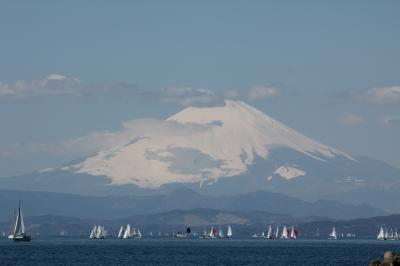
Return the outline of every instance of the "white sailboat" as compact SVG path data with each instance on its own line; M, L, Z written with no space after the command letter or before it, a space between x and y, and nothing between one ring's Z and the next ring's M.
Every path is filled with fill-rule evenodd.
M216 238L217 234L216 230L213 226L210 231L209 236L211 238Z
M275 234L275 238L278 239L279 237L279 226L278 224L276 230Z
M333 226L332 231L329 235L329 239L333 240L337 240L337 235L336 231L335 226Z
M219 228L218 233L218 238L221 238L219 239L224 238L223 232L221 228Z
M208 235L205 229L204 229L202 238L206 239L207 237L208 239Z
M274 239L274 235L273 232L272 227L273 226L269 225L266 238L269 239Z
M286 225L284 225L281 236L282 239L288 239L289 237L289 233Z
M30 236L27 235L22 212L21 205L21 200L19 203L19 206L14 228L13 235L12 239L15 241L29 241L31 240Z
M118 233L118 238L121 239L122 239L124 234L124 230L123 226L121 226Z
M385 234L384 235L385 239L389 239L389 235L388 230L387 228L385 231Z
M132 238L133 234L132 236L131 228L130 224L127 224L123 237L123 239Z
M135 238L140 239L142 238L142 235L139 228L137 229L137 233L135 237Z
M233 234L231 226L229 224L227 231L226 237L228 238L232 238Z
M297 237L297 231L295 230L293 224L291 228L290 238L292 239L296 239Z
M89 239L96 239L97 226L95 224L93 228L91 231L90 236L89 234Z
M377 236L377 240L385 240L385 236L383 227L381 225L379 232Z
M394 236L394 232L392 228L390 228L389 233L389 238L387 239L394 240L395 240Z

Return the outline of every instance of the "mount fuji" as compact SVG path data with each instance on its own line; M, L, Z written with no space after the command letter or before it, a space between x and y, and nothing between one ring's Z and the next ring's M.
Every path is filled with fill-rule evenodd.
M331 199L353 204L367 203L391 211L400 211L399 206L387 206L386 202L393 202L400 187L400 171L383 162L364 157L353 156L309 138L283 124L243 102L226 100L224 106L210 107L188 107L162 122L168 130L161 132L147 132L131 135L126 143L61 167L51 168L21 176L0 179L0 186L4 189L38 190L96 195L112 194L145 195L157 194L184 186L205 194L219 195L236 194L265 190L282 193L308 200Z

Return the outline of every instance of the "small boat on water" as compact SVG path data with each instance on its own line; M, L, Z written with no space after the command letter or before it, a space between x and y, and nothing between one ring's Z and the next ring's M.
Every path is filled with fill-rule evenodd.
M186 232L187 233L178 232L172 236L179 238L187 238L192 236L191 228L189 227L187 227Z
M387 240L385 239L385 235L384 231L383 226L381 226L379 232L377 236L377 240Z
M333 240L337 240L337 233L334 225L331 232L329 235L328 239Z
M219 228L218 233L218 238L222 239L223 237L224 239L224 235L223 232L221 228Z
M281 239L289 239L289 234L288 229L286 225L284 225L281 236Z
M203 232L202 238L205 239L209 238L207 233L205 229Z
M24 222L21 205L21 201L19 201L19 204L17 216L15 218L14 224L14 228L13 233L8 236L9 239L13 239L15 241L31 241L31 237L27 234Z
M267 233L266 239L274 239L275 237L275 235L272 229L272 227L273 226L269 225Z
M123 226L121 226L118 233L117 237L120 239L122 239L124 234L124 230Z
M209 234L209 237L213 239L217 238L218 234L216 229L213 227L212 227Z
M292 239L296 239L297 238L298 232L294 227L293 225L291 228L290 238Z
M229 224L227 231L226 237L229 239L232 238L233 235L232 228Z

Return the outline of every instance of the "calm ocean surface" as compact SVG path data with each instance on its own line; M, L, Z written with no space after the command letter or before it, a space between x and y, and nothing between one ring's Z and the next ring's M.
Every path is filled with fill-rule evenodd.
M16 243L6 240L0 240L0 265L367 265L372 258L382 258L384 252L388 250L400 252L400 241L348 240L329 241L325 240L301 240L289 241L275 240L271 241L265 240L251 240L233 239L229 240L173 239L169 240L155 239L129 240L119 240L113 239L99 240L47 238L48 239L35 239L29 243Z

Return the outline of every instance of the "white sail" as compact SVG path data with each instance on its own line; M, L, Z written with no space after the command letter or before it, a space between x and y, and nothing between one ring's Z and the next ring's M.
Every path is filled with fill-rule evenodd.
M284 225L282 232L281 238L284 239L288 239L289 237L289 233L286 225Z
M107 237L108 232L104 227L103 225L101 228L101 238L103 238L103 239Z
M267 233L267 237L265 238L269 239L273 239L274 238L273 234L272 227L273 226L269 225Z
M118 238L122 238L124 233L124 229L123 226L121 226L118 233Z
M123 237L123 239L126 239L131 237L131 229L130 224L127 224Z
M392 228L389 230L389 239L394 240L394 232Z
M19 203L18 213L17 214L14 230L13 234L14 238L17 237L26 235L25 234L25 228L22 211Z
M382 226L381 226L378 234L377 237L378 240L384 240L385 238L384 230Z
M294 228L294 226L292 226L291 229L290 238L295 239L297 238L296 232Z
M139 238L139 240L142 236L142 235L139 228L137 230L137 238Z
M231 238L233 235L231 226L229 224L228 228L226 237L227 236L229 238Z
M395 229L394 238L397 240L399 240L399 235L397 229L398 228Z
M336 231L335 226L333 226L332 231L329 235L329 238L335 240L337 239L337 235Z
M384 237L386 239L390 238L389 237L388 229L386 229Z
M219 238L223 238L224 236L221 228L219 228L218 232L218 236Z
M97 227L95 224L91 231L89 238L92 239L96 238L96 231Z
M278 239L279 237L279 227L278 224L276 230L275 234L275 238Z
M209 237L214 238L214 227L212 227L209 234Z

